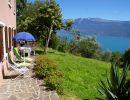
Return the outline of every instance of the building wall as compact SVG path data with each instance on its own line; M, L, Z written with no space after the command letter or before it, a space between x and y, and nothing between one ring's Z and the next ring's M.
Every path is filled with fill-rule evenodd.
M12 40L13 37L16 32L16 0L0 0L0 86L3 80L3 77L7 75L8 71L7 69L8 65L7 67L8 54L12 48L13 43Z
M16 29L16 0L0 0L0 21L4 23L7 27L10 27Z

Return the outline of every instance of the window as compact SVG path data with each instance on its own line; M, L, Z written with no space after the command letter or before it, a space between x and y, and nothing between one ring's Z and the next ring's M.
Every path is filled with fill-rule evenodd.
M9 7L11 8L12 7L11 2L11 0L9 0L8 3Z
M9 29L9 49L11 49L12 43L12 31L10 27Z
M14 46L13 38L14 36L14 31L12 27L12 33L11 37L12 35L11 41L12 39L12 46Z
M3 47L3 27L0 26L0 61L2 61L4 56Z
M8 29L9 28L5 27L5 34L6 46L6 52L8 52Z

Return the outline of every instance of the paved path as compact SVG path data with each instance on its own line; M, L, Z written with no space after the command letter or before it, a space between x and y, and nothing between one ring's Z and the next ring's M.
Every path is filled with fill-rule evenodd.
M32 77L28 78L17 78L14 80L8 79L4 79L4 81L2 85L0 87L0 100L59 100L59 97L55 91L51 91L46 89L46 88L43 84L43 80L39 80L35 78L31 78ZM11 71L13 72L9 75L13 75L15 74L11 74L15 72Z

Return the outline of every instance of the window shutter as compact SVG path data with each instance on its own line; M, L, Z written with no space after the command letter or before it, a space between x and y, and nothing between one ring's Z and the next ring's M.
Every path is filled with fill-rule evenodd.
M3 27L0 27L0 61L2 61L4 55L3 50Z
M11 33L11 28L9 28L9 49L11 49L11 46L12 42L11 44L12 40L11 42L12 38L12 34L11 36L12 31Z
M16 30L14 30L14 37L16 34Z
M5 36L6 40L5 38L6 42L6 52L8 52L8 31L6 26L5 29Z

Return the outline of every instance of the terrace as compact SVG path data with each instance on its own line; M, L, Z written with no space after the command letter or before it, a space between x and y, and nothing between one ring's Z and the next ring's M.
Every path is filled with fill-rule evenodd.
M18 74L13 70L8 70L8 73L5 77L4 75L4 79L1 86L0 87L0 100L59 100L59 98L56 92L57 91L52 91L48 89L45 85L43 80L40 80L34 77L34 73L33 70L31 70L23 76L21 77L17 77L19 78L14 79ZM27 76L29 77L26 77ZM15 80L12 80L13 79Z

